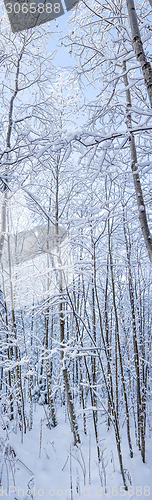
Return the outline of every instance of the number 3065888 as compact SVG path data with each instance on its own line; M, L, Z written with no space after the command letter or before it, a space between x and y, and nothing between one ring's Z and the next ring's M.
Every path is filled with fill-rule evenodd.
M26 3L22 3L16 2L14 3L8 3L6 4L6 8L7 12L11 14L11 13L18 14L20 13L27 14L27 13L32 14L39 13L37 14L45 13L49 14L53 12L57 14L61 13L60 12L61 4L57 2L52 4L51 2L41 3L43 2L38 3L32 2L28 4Z

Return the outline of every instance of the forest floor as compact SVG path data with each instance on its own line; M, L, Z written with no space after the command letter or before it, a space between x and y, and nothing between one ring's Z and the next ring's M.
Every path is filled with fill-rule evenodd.
M78 448L73 445L69 422L63 407L58 410L58 423L57 427L49 429L46 424L46 418L43 406L36 404L33 416L34 423L31 431L27 430L22 443L20 432L16 433L13 428L8 431L9 440L6 440L6 430L0 430L0 439L4 441L6 450L6 441L10 446L8 456L5 451L5 460L2 460L3 471L0 492L0 497L7 498L11 500L46 499L52 498L56 500L60 498L66 500L72 500L87 497L91 500L98 498L113 500L111 499L124 497L130 500L139 498L143 499L147 497L152 498L152 449L149 429L148 432L146 450L146 464L142 463L140 454L134 441L133 444L134 456L132 460L129 456L125 426L123 426L121 434L122 442L123 461L129 489L126 493L124 489L120 472L113 429L108 431L104 423L99 424L100 434L100 445L102 452L101 479L100 481L97 453L91 419L89 429L89 408L87 423L88 427L86 437L83 432L82 416L80 415L78 420L82 441Z

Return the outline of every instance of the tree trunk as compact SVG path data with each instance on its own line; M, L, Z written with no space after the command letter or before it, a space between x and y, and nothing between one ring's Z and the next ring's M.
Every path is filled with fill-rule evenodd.
M150 261L152 262L152 239L149 228L147 218L146 209L143 196L141 184L140 179L137 168L137 157L135 141L134 134L130 131L129 141L131 154L131 168L133 173L133 177L135 189L137 204L139 212L139 219L143 236L148 253ZM124 61L122 66L124 75L123 78L126 89L126 122L129 131L132 127L131 112L131 96L129 88L129 83L128 78L126 72L126 61Z
M74 444L76 445L81 442L78 429L75 412L71 389L70 387L68 370L64 356L65 331L64 309L63 296L62 297L63 291L63 275L62 264L58 239L59 229L58 221L59 219L59 211L58 213L59 205L59 198L58 200L59 194L59 158L57 159L56 174L56 201L55 214L56 226L55 224L56 232L56 246L58 266L59 293L59 312L60 334L60 351L61 359L63 366L63 378L67 397L67 401L70 417L71 428L73 433L74 440Z
M133 284L131 267L130 254L130 250L128 242L126 229L125 222L124 225L124 234L126 247L126 251L128 264L128 269L129 289L129 293L131 310L132 320L133 336L134 358L135 367L136 375L136 380L137 402L137 410L138 432L138 445L140 450L141 448L141 455L144 449L144 444L145 438L144 438L143 415L142 411L141 384L142 386L140 379L140 361L138 343L136 327L136 318L134 298ZM145 452L142 456L143 462L145 462ZM124 215L123 213L123 217L124 219Z
M137 60L140 63L144 79L148 94L151 106L152 108L152 69L151 65L147 60L143 47L143 45L140 34L135 7L134 0L126 0L127 7L131 30L133 43L134 48Z
M111 239L110 230L108 231L109 235L109 250L110 262L111 278L112 288L113 302L115 317L115 337L116 345L118 346L118 350L120 366L121 378L123 390L124 399L125 403L126 414L127 434L129 449L131 459L133 456L133 452L131 440L130 429L130 424L129 411L127 394L125 380L124 376L123 361L121 351L120 338L119 331L118 316L116 302L115 282L114 281L113 262L111 244ZM117 387L118 383L117 377L116 379L116 394L118 391ZM118 408L117 410L118 401L116 401L116 412L118 416ZM108 227L109 225L109 220L108 222ZM118 396L117 394L117 398L118 400Z

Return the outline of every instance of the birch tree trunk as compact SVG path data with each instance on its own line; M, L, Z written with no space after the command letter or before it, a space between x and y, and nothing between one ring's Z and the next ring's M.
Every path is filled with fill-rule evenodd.
M137 60L140 63L142 71L150 102L152 108L152 69L151 65L147 60L146 55L144 51L139 28L135 7L134 0L126 0L127 7L130 24L132 36L133 44ZM150 0L150 4L152 5L152 3Z
M137 204L139 212L139 219L143 236L148 253L150 261L152 262L152 239L149 228L148 223L146 211L141 184L140 179L137 168L137 155L134 135L130 130L130 135L129 140L131 155L131 168L133 173L133 177L135 189ZM129 87L129 83L126 70L126 61L124 61L122 66L124 75L123 78L126 89L126 122L129 131L132 126L131 111L131 96Z

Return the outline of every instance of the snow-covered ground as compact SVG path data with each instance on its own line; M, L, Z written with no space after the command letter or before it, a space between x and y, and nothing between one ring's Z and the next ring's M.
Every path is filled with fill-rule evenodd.
M2 459L2 484L0 490L0 497L12 500L27 499L53 498L55 500L61 498L65 500L77 498L88 498L92 500L99 498L112 500L116 497L118 499L124 497L130 500L139 498L143 499L147 497L152 498L152 487L151 483L152 471L152 457L150 433L147 438L146 459L146 464L143 464L138 450L133 440L134 457L130 460L124 428L122 430L123 440L122 438L123 460L129 487L127 492L124 489L120 472L113 430L107 431L105 424L100 424L100 444L103 451L103 462L101 468L102 481L100 481L96 449L91 420L87 436L83 434L81 416L78 420L81 436L81 445L75 447L72 442L71 433L68 418L65 414L64 407L58 411L58 424L56 428L48 429L43 407L36 403L34 414L34 422L32 430L27 432L22 441L20 432L16 433L12 430L8 431L9 441L6 440L6 430L1 430L0 438L5 440L5 460Z

